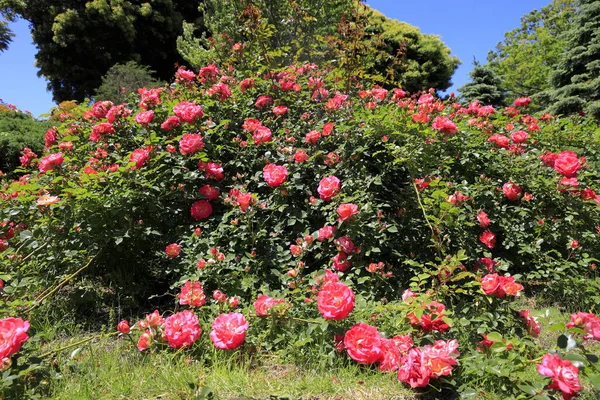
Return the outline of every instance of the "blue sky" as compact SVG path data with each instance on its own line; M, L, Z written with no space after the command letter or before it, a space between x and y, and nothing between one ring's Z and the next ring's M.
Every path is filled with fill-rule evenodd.
M476 0L427 0L419 1L397 0L366 0L368 4L391 18L407 22L420 28L423 33L439 35L444 42L463 63L456 72L452 80L453 85L448 91L454 91L468 80L468 74L472 67L473 58L485 62L487 55L503 37L504 33L519 26L521 16L534 9L538 9L548 4L551 0L504 0L498 1ZM46 80L37 77L37 70L34 65L34 57L36 50L32 42L27 22L21 21L9 25L16 35L8 50L0 54L0 97L4 102L14 104L23 110L29 110L35 116L46 113L54 106L50 93L46 91Z

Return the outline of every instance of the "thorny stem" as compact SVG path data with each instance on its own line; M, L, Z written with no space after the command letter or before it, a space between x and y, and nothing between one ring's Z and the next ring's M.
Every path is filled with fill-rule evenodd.
M71 344L45 353L38 357L43 358L55 353L74 347L92 340L101 338L115 335L119 333L120 332L111 332L113 333L98 335L88 338L82 340Z

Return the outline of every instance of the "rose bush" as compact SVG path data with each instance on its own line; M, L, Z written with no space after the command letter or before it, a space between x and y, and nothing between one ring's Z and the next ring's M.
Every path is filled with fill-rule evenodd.
M150 298L161 310L134 324L121 323L119 333L136 335L138 349L203 347L211 340L217 348L257 352L275 351L306 362L311 344L334 356L341 345L352 360L397 372L399 380L415 388L432 384L451 391L469 392L459 379L475 381L476 366L489 362L532 371L542 351L529 339L537 327L512 304L522 292L548 300L566 298L568 310L598 312L597 256L600 252L599 142L594 138L595 123L581 117L530 116L524 110L440 101L431 93L412 95L358 81L353 89L339 84L333 71L306 64L257 73L212 64L163 89L140 89L124 106L101 102L71 110L56 129L43 155L22 154L29 161L21 179L3 182L0 237L1 260L6 267L4 298L8 306L50 304L44 295L49 283L72 314L98 310L98 318L110 318L101 312L116 305L138 315L140 303ZM581 320L561 329L579 329L595 337L596 319ZM501 376L508 394L515 395L522 384ZM463 366L457 350L459 342L462 355L476 361ZM475 349L484 334L483 352ZM176 304L185 310L169 314ZM343 335L337 347L332 335ZM531 384L545 386L541 376ZM394 338L409 337L410 345Z

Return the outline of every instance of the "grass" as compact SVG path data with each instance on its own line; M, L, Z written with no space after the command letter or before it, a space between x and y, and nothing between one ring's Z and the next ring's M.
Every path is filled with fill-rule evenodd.
M256 366L251 363L236 363L233 359L215 362L210 369L183 353L162 352L150 355L140 354L125 340L101 339L100 340L88 346L73 358L68 353L58 356L54 363L58 368L56 379L52 379L51 398L68 400L79 399L250 399L292 399L331 400L354 399L391 400L416 399L415 394L398 382L394 374L385 374L349 363L326 370L282 364L275 361Z

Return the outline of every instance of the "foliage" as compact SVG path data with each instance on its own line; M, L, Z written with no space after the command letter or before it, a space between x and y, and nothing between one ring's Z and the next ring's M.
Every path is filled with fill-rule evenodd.
M0 21L0 52L4 52L8 47L14 36L14 34L8 27L8 21Z
M430 88L445 89L451 85L450 78L461 61L450 55L450 51L437 36L424 34L409 24L389 19L379 12L352 0L339 0L316 5L314 1L302 1L290 2L282 0L250 3L246 0L226 1L209 0L204 3L204 23L213 35L208 39L195 33L194 25L184 23L184 33L178 40L178 48L183 57L195 68L216 62L224 66L229 61L271 68L301 61L322 63L329 62L342 74L347 71L345 78L356 76L389 86L400 85L412 92Z
M456 69L460 64L460 60L456 57L450 55L450 50L442 41L440 37L421 33L418 28L403 22L387 18L376 10L372 10L369 19L369 24L366 28L367 32L374 35L380 35L382 42L378 47L390 56L383 63L379 63L372 69L385 76L391 76L393 82L408 91L413 93L431 88L439 90L444 90L452 86L451 79Z
M578 0L573 23L565 34L567 50L561 54L561 57L550 77L553 90L549 92L552 103L550 110L558 114L564 114L583 111L600 120L600 36L597 29L600 25L600 1L586 0Z
M521 18L521 26L505 34L504 40L496 45L496 49L488 54L489 67L502 79L504 87L508 90L508 102L520 97L531 97L537 107L548 105L548 101L542 93L551 88L548 77L555 68L563 52L568 46L563 33L572 27L576 0L553 0L546 6L532 11Z
M148 66L157 72L157 78L167 81L172 76L175 64L182 61L176 50L176 38L180 35L183 21L195 22L198 17L197 2L165 0L149 2L134 0L74 2L70 1L50 2L43 0L8 0L3 2L2 9L12 10L30 23L34 43L37 47L36 62L40 75L49 80L48 87L57 103L67 100L83 101L87 97L91 97L110 67L116 64L131 61ZM197 29L202 29L200 24Z
M44 134L52 125L47 122L34 119L30 114L14 109L8 108L0 103L0 170L7 174L11 172L20 165L19 157L21 156L21 152L26 146L34 152L41 155L44 147Z
M476 62L473 69L470 73L471 82L467 83L458 89L464 102L469 103L476 100L485 105L501 106L504 105L505 91L501 86L502 84L501 80L498 76L489 66L480 64Z
M118 325L146 353L181 351L206 366L228 357L262 360L274 355L282 362L326 368L350 361L333 335L364 334L375 347L397 335L408 335L411 342L399 356L399 369L418 367L417 354L422 354L425 373L412 387L427 387L445 397L493 392L502 398L519 398L532 392L551 397L550 379L535 372L547 350L534 341L533 321L517 314L524 309L513 299L522 292L539 293L590 313L598 313L597 273L600 227L598 184L600 141L597 123L581 116L562 118L527 115L526 101L507 108L439 101L429 92L408 97L402 89L391 91L358 80L348 89L338 72L306 63L273 70L234 69L208 65L197 72L180 69L172 86L154 90L141 89L124 105L103 102L71 108L56 130L56 139L47 136L47 150L19 171L28 175L4 183L0 219L3 223L1 259L5 315L24 315L36 321L48 313L68 314L87 325ZM564 320L559 332L570 334L579 347L558 342L561 357L581 362L580 378L588 388L596 384L594 357L581 361L588 325L565 327ZM214 322L230 310L249 323L228 351L212 349ZM345 342L349 358L381 367L384 363L375 351L368 357L350 353L360 340ZM345 296L328 306L334 317L327 317L322 303L336 289ZM485 334L489 347L476 350ZM187 329L181 336L172 333L178 325Z
M154 88L162 86L162 82L156 80L153 76L154 72L146 66L139 65L132 61L122 64L116 64L110 68L102 79L102 84L95 90L94 98L111 101L116 104L120 104L125 102L129 93L135 92L140 87Z

